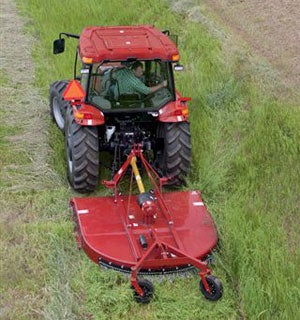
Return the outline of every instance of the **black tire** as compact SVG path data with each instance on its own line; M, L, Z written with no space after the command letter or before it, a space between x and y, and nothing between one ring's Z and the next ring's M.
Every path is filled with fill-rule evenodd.
M219 300L222 296L223 292L223 288L222 284L219 279L214 276L210 275L209 274L206 278L206 280L208 284L210 289L210 293L206 291L202 282L202 280L200 280L200 289L206 299L213 301L215 301Z
M190 126L188 122L178 122L176 123L159 123L157 135L159 139L157 140L163 143L158 143L157 156L156 162L158 165L159 169L164 176L171 178L170 185L180 185L185 182L185 178L188 174L190 170L191 158L191 145Z
M144 295L142 296L140 296L135 290L134 293L134 297L137 303L142 303L144 304L149 303L153 296L154 292L154 287L152 283L148 280L144 279L145 280L138 280L138 283L141 288L143 291Z
M77 124L74 118L72 109L68 109L66 117L65 134L65 143L67 163L67 170L69 183L75 191L82 193L86 193L94 191L98 185L99 173L99 152L98 129L97 127L81 126Z
M69 107L70 109L70 104L69 102L64 100L63 98L63 94L65 90L68 83L67 81L57 81L50 85L50 114L53 120L61 131L64 132L65 122L66 112Z

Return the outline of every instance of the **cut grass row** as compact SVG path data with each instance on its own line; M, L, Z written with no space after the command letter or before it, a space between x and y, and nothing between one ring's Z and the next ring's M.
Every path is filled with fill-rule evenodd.
M218 255L214 273L222 279L225 289L224 298L214 305L204 300L197 287L197 277L160 282L156 281L156 296L152 303L146 306L136 305L132 300L128 279L112 271L101 270L75 249L67 207L70 194L67 184L39 191L24 190L20 193L6 193L6 201L20 210L24 209L26 219L20 218L3 233L6 261L3 268L8 271L2 290L7 302L18 291L20 296L16 301L8 319L29 319L33 317L51 319L176 319L229 318L296 319L299 296L299 273L297 268L300 264L299 251L299 169L300 114L298 110L266 97L262 97L246 62L238 57L229 65L224 64L219 42L209 36L201 26L190 22L183 16L173 14L164 3L158 2L131 1L120 10L120 1L58 1L18 0L20 10L31 18L27 27L38 40L38 44L34 47L34 57L38 67L36 84L46 96L52 80L71 78L76 42L68 39L65 55L51 56L52 42L62 31L77 33L86 25L102 25L151 23L162 29L169 28L180 35L181 60L186 67L186 72L177 76L178 89L184 94L192 96L191 111L191 125L193 144L193 168L188 186L201 190L219 228L221 239L221 251ZM51 125L49 145L54 149L50 163L64 182L64 167L63 136ZM8 160L12 151L1 136ZM25 295L30 306L28 310L21 302ZM27 259L17 260L18 255Z

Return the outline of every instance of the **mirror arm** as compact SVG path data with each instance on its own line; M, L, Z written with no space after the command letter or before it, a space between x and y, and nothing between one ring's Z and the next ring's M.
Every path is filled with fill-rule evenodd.
M78 39L81 37L79 35L68 33L63 32L59 34L59 38L62 39L62 35L64 35L68 37L69 39L69 37Z

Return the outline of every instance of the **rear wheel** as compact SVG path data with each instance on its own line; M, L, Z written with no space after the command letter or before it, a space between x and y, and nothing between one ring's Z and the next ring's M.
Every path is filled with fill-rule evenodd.
M191 157L191 146L190 127L188 122L178 122L176 123L159 123L157 135L159 139L156 158L158 167L164 176L171 178L170 183L172 185L179 185L183 183L190 169Z
M97 127L81 126L77 124L74 118L72 109L70 107L67 112L66 120L65 137L68 179L73 189L81 193L86 193L94 191L97 187L99 175L99 152L98 131Z
M63 94L65 90L68 83L67 81L55 81L50 87L50 113L52 118L60 130L64 132L65 121L66 113L67 110L70 106L69 102L64 100L63 98Z

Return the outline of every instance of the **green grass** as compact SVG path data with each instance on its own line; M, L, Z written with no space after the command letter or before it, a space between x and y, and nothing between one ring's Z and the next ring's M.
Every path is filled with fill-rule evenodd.
M238 56L225 65L220 43L214 39L199 25L190 22L183 16L173 14L164 3L155 0L148 3L140 0L130 1L120 10L120 1L52 1L25 0L17 2L21 12L30 18L26 28L38 39L32 51L37 67L36 84L47 97L50 82L72 77L76 40L67 40L66 52L59 56L52 56L52 41L63 31L79 34L83 26L92 25L136 24L144 23L153 24L162 29L169 28L180 35L181 62L186 66L186 72L177 76L177 85L182 94L193 98L190 106L193 149L192 173L189 178L189 188L200 188L219 228L221 246L213 273L223 280L224 296L220 301L213 303L206 301L199 292L197 276L191 276L185 279L175 278L172 282L155 280L156 295L150 305L138 305L133 301L128 279L115 272L101 270L82 253L77 251L68 210L68 201L71 195L66 181L63 136L54 125L50 126L49 145L53 150L49 163L61 179L55 188L39 190L28 189L21 192L3 192L0 197L2 208L10 214L1 231L4 258L1 270L5 272L1 286L4 305L2 313L7 319L238 319L296 319L300 294L299 267L300 263L299 244L300 110L269 97L262 96L246 60ZM16 158L16 151L10 147L8 137L17 133L1 124L0 129L1 163L6 164L12 160L26 162L21 149ZM2 83L7 85L8 81L1 75ZM0 186L5 183L0 177Z

